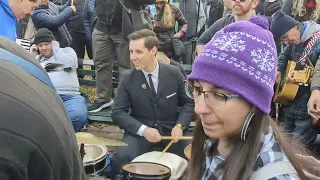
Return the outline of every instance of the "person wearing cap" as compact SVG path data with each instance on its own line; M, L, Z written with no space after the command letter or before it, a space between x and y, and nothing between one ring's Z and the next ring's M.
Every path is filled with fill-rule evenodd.
M44 82L50 82L48 75L38 62L24 49L13 41L0 35L0 74L1 78L0 97L0 172L0 180L86 180L85 172L78 148L78 146L73 128L61 100L52 87ZM48 81L43 81L40 76L44 77Z
M80 95L79 84L77 77L77 72L76 72L78 65L77 55L73 49L69 47L65 48L60 48L58 43L55 38L52 32L45 28L41 28L36 33L34 42L37 46L40 54L36 57L44 67L47 71L50 78L59 95L63 102L66 109L75 131L76 132L80 131L87 123L87 117L88 111L85 102L85 98ZM48 62L53 63L62 64L62 67L53 70L48 68L45 66Z
M269 116L271 101L274 93L273 88L276 76L277 52L273 36L269 30L268 20L261 16L255 16L246 21L235 22L227 26L217 33L205 47L194 63L194 67L185 84L185 89L188 96L195 101L195 112L199 118L195 127L190 160L188 180L200 179L205 180L213 179L232 180L239 179L243 180L253 178L252 180L271 179L286 179L290 180L307 179L302 170L302 161L294 155L301 146L296 146L289 142L276 124ZM273 172L263 173L263 169L270 166ZM279 163L288 168L275 168Z
M320 30L320 25L312 21L303 22L301 23L280 11L278 11L275 15L271 23L271 30L276 40L281 40L283 44L288 44L278 58L277 73L277 82L279 83L281 78L284 74L288 61L293 61L300 63L302 60L308 64L307 57L311 62L314 67L319 59L320 51ZM312 126L312 118L308 113L307 106L310 95L310 91L319 90L318 86L313 87L307 86L300 86L295 99L288 104L285 105L284 126L284 130L288 133L294 133L294 139L300 140L302 144L308 146L312 145L316 138L318 133ZM289 83L295 83L294 78L293 80L294 74L298 71L294 70L289 72L288 79ZM314 38L314 41L310 40Z

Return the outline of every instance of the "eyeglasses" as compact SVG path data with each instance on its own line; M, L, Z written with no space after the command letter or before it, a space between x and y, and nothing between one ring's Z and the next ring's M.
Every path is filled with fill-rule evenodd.
M288 39L288 35L286 34L285 34L279 38L282 40L280 41Z
M215 107L217 108L224 107L227 101L227 100L240 97L238 94L235 94L229 95L214 91L204 91L200 89L202 88L195 86L192 82L186 81L185 82L185 91L188 97L190 97L192 100L193 98L196 104L198 102L200 97L201 97L201 94L204 94L204 98L206 103L210 106Z

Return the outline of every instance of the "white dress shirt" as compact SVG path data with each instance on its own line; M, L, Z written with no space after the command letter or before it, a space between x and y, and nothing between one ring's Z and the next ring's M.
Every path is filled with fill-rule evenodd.
M151 78L154 86L154 88L156 92L157 93L159 81L159 66L158 61L156 67L152 72L147 72L143 70L142 71L151 90L149 79L149 78L148 74L152 74ZM139 135L142 137L144 131L147 126L146 125L142 125L139 129L137 133Z

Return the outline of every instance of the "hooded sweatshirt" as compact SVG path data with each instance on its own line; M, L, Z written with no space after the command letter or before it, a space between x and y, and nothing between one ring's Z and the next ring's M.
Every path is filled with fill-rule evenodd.
M1 23L0 34L2 36L4 36L14 41L16 40L16 34L17 28L16 30L17 24L16 18L9 5L8 0L0 0L0 25Z
M301 40L300 38L300 43L303 43L312 37L315 33L320 32L320 25L313 21L308 21L303 23L305 27L304 31L302 33Z

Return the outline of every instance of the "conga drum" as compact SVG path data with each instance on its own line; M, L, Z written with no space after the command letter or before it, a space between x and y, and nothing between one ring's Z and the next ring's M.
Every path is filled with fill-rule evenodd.
M170 180L171 175L171 171L170 168L164 165L156 163L146 162L130 162L128 163L123 165L120 172L120 177L117 179L130 180Z

